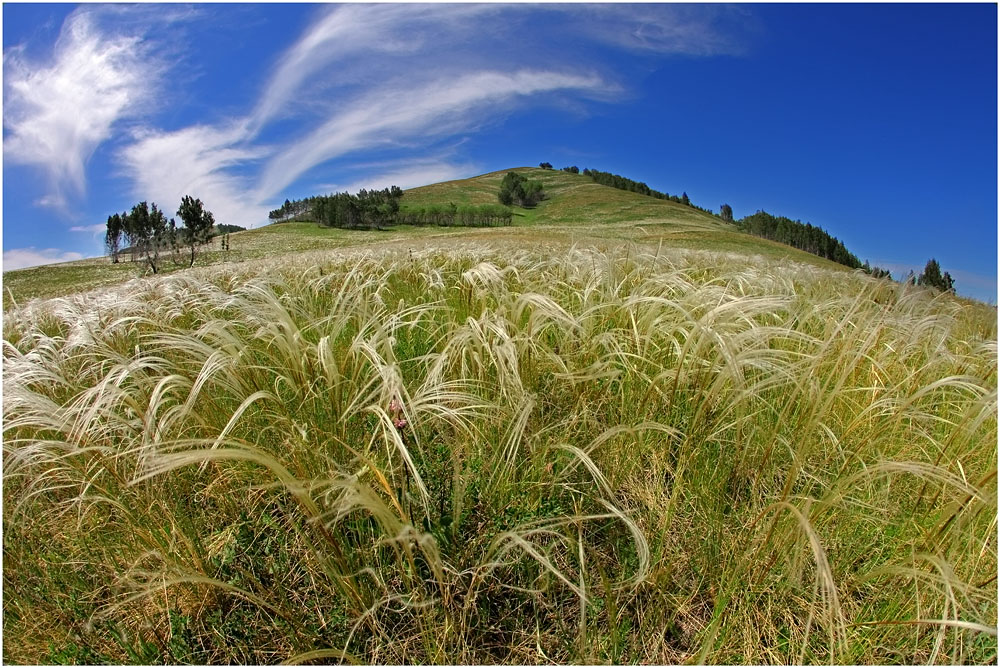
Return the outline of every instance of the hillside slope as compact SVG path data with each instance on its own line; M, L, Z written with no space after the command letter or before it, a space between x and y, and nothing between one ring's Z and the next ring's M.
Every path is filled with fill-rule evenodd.
M507 172L514 171L544 183L546 199L532 209L515 207L513 228L530 227L532 232L506 232L531 238L566 237L577 241L615 239L689 249L731 252L809 264L818 267L848 271L846 267L786 245L742 233L733 225L692 207L598 184L585 175L530 167L517 167L483 174L472 178L448 181L406 190L402 202L405 207L453 203L457 205L495 203L502 179Z
M58 299L22 299L3 314L3 662L14 664L267 665L332 661L362 664L996 664L997 647L997 326L995 309L922 287L883 280L735 231L704 212L594 185L573 175L530 171L547 181L551 198L507 227L407 227L360 231L289 222L231 235L232 250L205 248L194 269L168 258L164 275L142 277L143 265L96 259L5 274L11 296L90 291ZM410 191L410 202L483 201L502 172Z
M456 180L405 190L403 204L417 206L451 201L457 204L476 204L495 203L502 179L506 173L513 171L543 183L547 197L534 209L517 209L518 221L525 224L576 224L629 222L634 223L649 221L670 222L678 228L721 231L734 228L715 217L687 206L597 184L590 177L561 171L527 167L519 167L492 172L467 179Z
M509 239L527 243L555 241L573 243L630 242L657 246L738 253L847 271L842 266L785 245L740 233L733 225L691 207L597 184L585 175L527 167L519 167L405 190L403 206L455 203L459 205L496 203L501 179L510 170L543 182L547 198L533 209L517 207L511 228L412 227L400 226L379 232L320 228L311 223L281 223L231 234L229 252L214 244L202 248L195 266L203 266L318 250L401 241L414 242L451 236L473 239ZM149 274L144 263L111 264L106 258L90 258L78 261L4 272L4 310L34 297L49 298L116 284ZM165 261L163 271L169 273L187 269L187 259L180 256L177 262Z

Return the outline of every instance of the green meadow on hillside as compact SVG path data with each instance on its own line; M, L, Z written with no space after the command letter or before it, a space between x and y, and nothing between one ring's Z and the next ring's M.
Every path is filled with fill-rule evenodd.
M684 229L717 230L733 228L718 219L690 207L596 184L588 177L556 170L523 167L484 174L468 179L445 182L406 191L404 203L415 206L444 202L453 202L457 204L478 204L495 203L502 177L511 170L541 182L548 197L532 209L518 209L516 216L520 224L557 225L605 225L624 222L633 223L644 221L667 221L679 231Z
M500 239L509 236L520 239L600 240L662 243L668 247L730 251L779 259L784 258L830 268L844 269L836 264L785 245L743 234L719 219L689 207L595 184L587 177L559 171L534 168L517 168L406 190L403 201L406 206L425 206L429 204L493 204L503 175L514 170L544 183L548 198L532 209L517 207L511 228L484 230L479 229L399 226L383 230L349 230L325 228L306 222L274 224L230 235L230 251L223 251L218 240L200 249L195 267L310 251L400 241L434 239L458 235L464 238ZM105 258L90 259L4 272L4 310L34 297L45 298L64 296L149 275L143 262L123 262L114 266ZM187 269L187 260L182 251L175 262L168 260L162 269L168 273Z
M400 227L363 233L288 222L232 235L232 251L205 250L195 267L140 278L138 266L91 261L5 274L4 357L4 661L8 663L516 663L995 664L997 659L997 325L995 309L928 289L881 280L779 244L749 237L702 211L597 185L565 172L526 170L543 181L550 197L503 228ZM407 191L407 203L488 203L505 171Z

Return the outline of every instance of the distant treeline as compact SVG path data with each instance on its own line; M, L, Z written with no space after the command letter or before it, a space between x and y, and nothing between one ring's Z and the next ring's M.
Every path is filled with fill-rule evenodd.
M444 205L431 205L420 207L401 206L397 219L400 224L419 225L462 226L478 227L485 226L506 226L511 224L513 213L511 208L498 204L470 205L456 205L452 202Z
M862 269L877 277L890 277L889 271L863 263L836 238L831 236L820 227L783 217L776 217L761 210L754 214L735 222L740 231L782 243L855 269ZM722 218L727 221L732 221L732 208L724 204L720 210L721 215L692 204L686 193L679 197L654 190L646 184L613 173L585 168L582 173L599 184L685 205ZM566 172L576 174L581 172L576 166L561 168ZM551 169L550 163L540 163L542 169Z
M336 193L326 196L319 196L312 198L312 219L322 226L344 228L380 228L394 223L399 209L399 201L403 194L398 185L381 190L360 190L356 196L345 192Z
M210 238L219 235L223 235L246 230L246 228L238 225L230 224L216 224L210 234Z
M588 176L599 184L664 200L685 204L691 204L685 193L682 197L674 196L653 189L643 182L639 182L617 174L586 168L582 171L584 176ZM575 173L571 167L563 170Z
M291 201L287 198L282 206L269 212L269 219L273 222L289 222L295 220L305 220L311 217L312 208L314 197L310 197L301 200Z
M459 206L453 203L422 206L400 206L400 200L404 193L397 185L383 190L361 190L355 195L343 192L322 196L316 196L294 201L286 200L282 207L270 212L269 217L274 222L303 221L312 221L326 227L354 229L379 229L396 224L454 226L487 226L510 225L514 213L506 206L490 204L476 206L470 205Z
M891 274L886 270L863 263L854 254L847 250L842 242L817 226L784 217L776 217L761 210L736 222L738 230L756 236L779 242L855 269L862 269L877 277L887 277Z
M692 204L685 191L681 196L671 195L653 189L643 182L639 182L620 175L593 169L584 168L582 174L591 178L598 184L644 195L667 201L670 201L694 208L714 216L720 215L714 211ZM577 166L562 167L562 171L574 174L581 173ZM540 167L544 169L552 169L551 163L540 163Z

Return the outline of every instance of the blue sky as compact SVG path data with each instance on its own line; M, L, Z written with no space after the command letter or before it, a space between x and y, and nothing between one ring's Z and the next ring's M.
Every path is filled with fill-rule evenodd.
M185 193L201 198L220 222L257 227L285 199L394 183L404 188L544 161L615 172L717 211L726 202L739 218L759 209L822 226L858 256L901 275L935 257L955 278L959 293L996 303L997 288L997 9L994 4L480 5L185 5L3 4L3 269L101 254L106 217L145 198L172 213Z

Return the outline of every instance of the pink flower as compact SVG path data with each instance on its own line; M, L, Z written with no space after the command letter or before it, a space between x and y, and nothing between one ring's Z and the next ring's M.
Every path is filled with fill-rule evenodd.
M408 424L405 418L401 417L402 409L402 403L395 397L389 402L388 410L391 415L392 420L395 427L400 430L404 429Z

